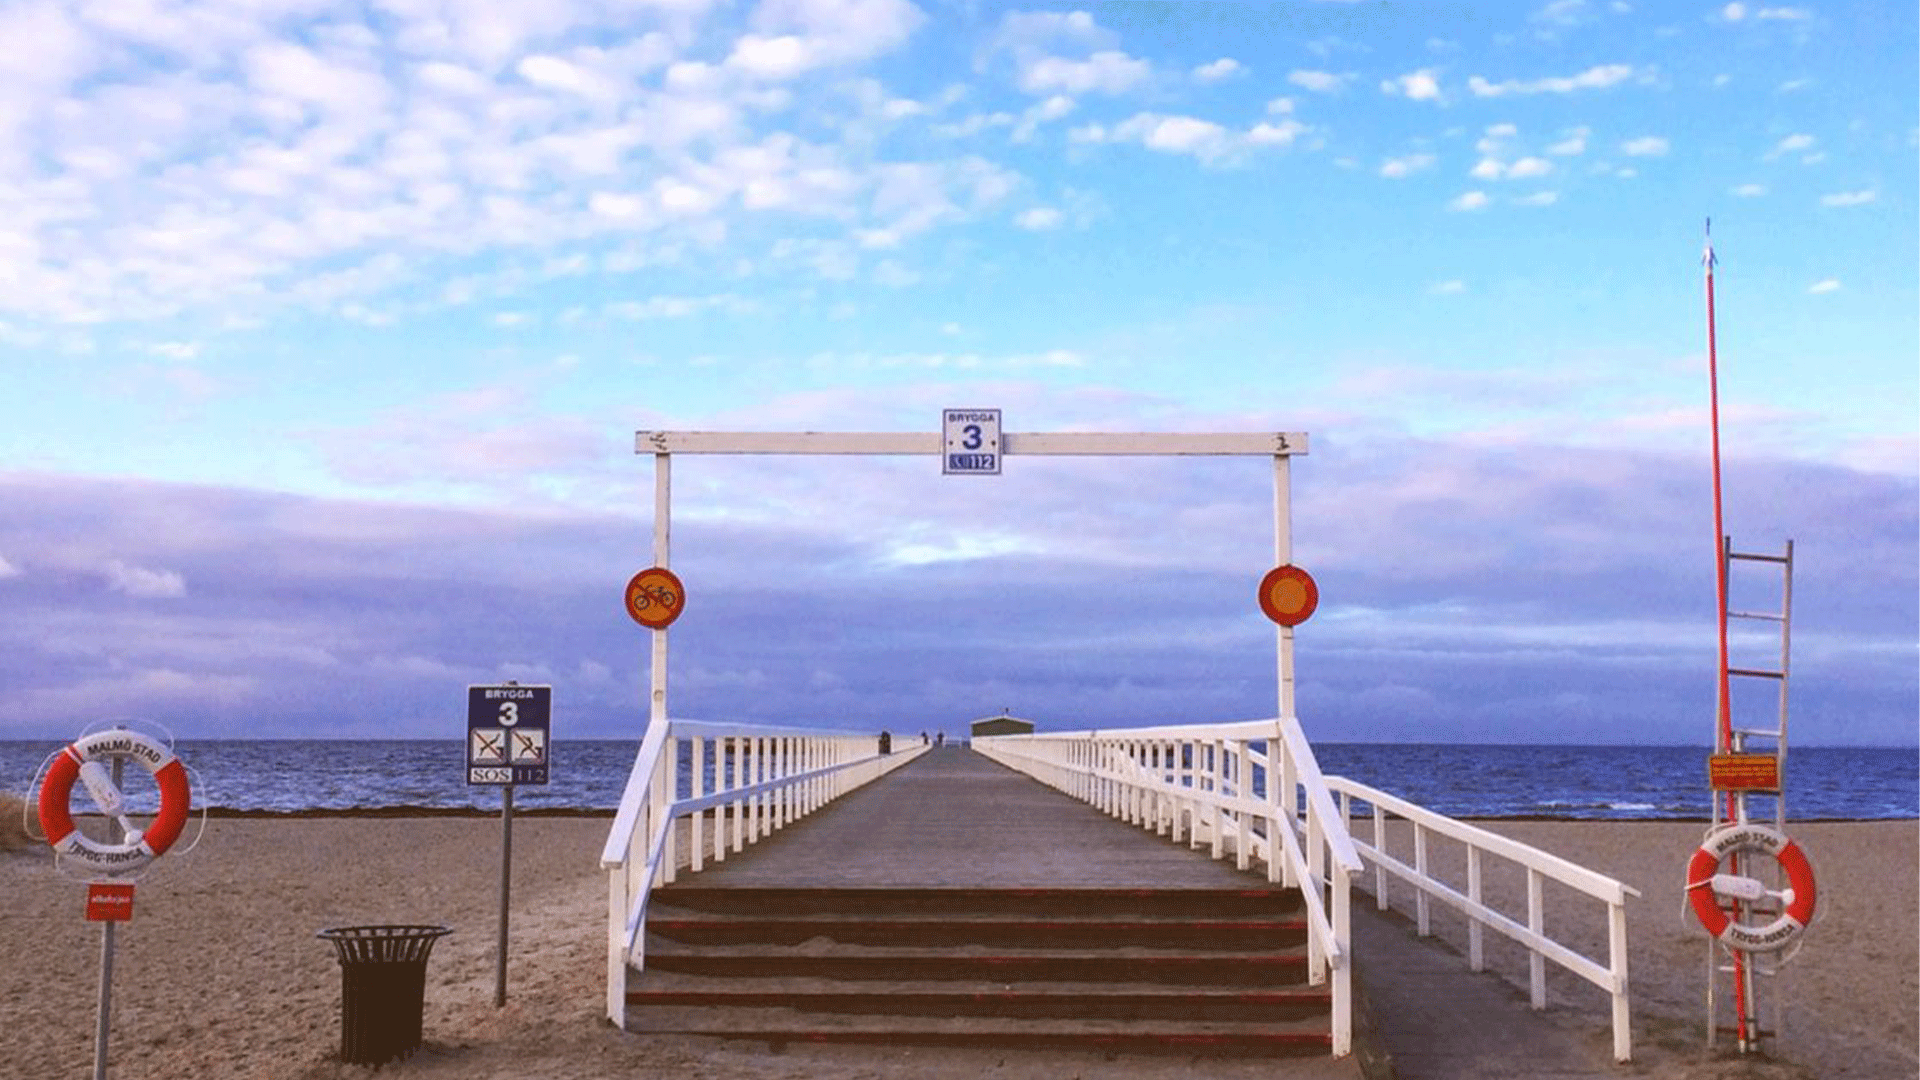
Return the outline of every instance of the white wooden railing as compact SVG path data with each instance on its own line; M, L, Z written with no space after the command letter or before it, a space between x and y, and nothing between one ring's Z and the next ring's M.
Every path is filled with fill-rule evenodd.
M609 874L607 1017L624 1029L628 967L642 967L647 905L653 887L673 883L682 865L690 872L700 872L709 857L716 863L836 798L920 756L927 748L919 739L883 755L876 734L673 720L652 723L643 739L602 854L601 865ZM684 833L685 857L679 851Z
M1248 870L1256 858L1264 862L1269 881L1294 886L1310 881L1319 887L1301 889L1307 911L1309 983L1330 984L1332 1053L1341 1057L1351 1053L1353 1019L1349 879L1363 864L1296 720L1285 718L1226 724L976 737L972 745L978 752L1091 804L1114 816L1195 847L1206 845L1215 859L1231 853L1238 868Z
M1483 927L1491 927L1522 945L1529 953L1531 1004L1535 1010L1546 1007L1545 961L1550 960L1606 991L1611 996L1614 1057L1622 1063L1631 1059L1626 898L1641 895L1630 886L1530 846L1425 809L1381 791L1341 777L1327 777L1327 785L1337 794L1343 820L1353 811L1355 799L1371 804L1372 843L1356 840L1357 847L1373 868L1375 900L1380 911L1389 910L1388 874L1413 886L1416 931L1421 937L1431 934L1430 899L1438 899L1467 917L1469 965L1474 971L1484 970ZM1609 960L1603 965L1550 938L1544 918L1543 884L1548 878L1605 903ZM1505 859L1525 869L1526 922L1495 909L1484 901L1483 854ZM1465 846L1465 894L1430 873L1429 845L1435 837ZM1412 866L1387 853L1386 822L1390 815L1412 824Z

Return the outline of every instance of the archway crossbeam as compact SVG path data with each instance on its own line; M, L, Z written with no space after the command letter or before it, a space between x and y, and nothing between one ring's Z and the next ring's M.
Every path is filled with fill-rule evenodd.
M1092 432L998 433L998 453L1003 457L1042 456L1269 456L1273 462L1276 566L1288 566L1292 562L1290 508L1290 458L1309 452L1306 432L1183 433L1147 432L1122 433ZM637 430L634 452L655 458L654 566L669 566L671 505L671 456L677 454L788 455L943 455L947 448L942 432L738 432ZM652 629L650 723L664 723L667 716L667 631L664 626ZM1293 626L1276 627L1277 692L1279 716L1294 717Z

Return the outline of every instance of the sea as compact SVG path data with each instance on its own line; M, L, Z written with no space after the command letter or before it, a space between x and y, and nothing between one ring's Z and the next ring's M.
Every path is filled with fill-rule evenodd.
M1453 817L1594 820L1706 820L1711 814L1704 747L1329 743L1314 747L1323 773L1344 776ZM265 813L499 812L504 798L500 787L467 785L463 740L332 741L328 740L186 740L174 747L193 774L194 804L216 812ZM1790 749L1786 772L1786 809L1789 820L1867 820L1920 818L1920 752L1913 748L1806 748ZM556 740L549 752L549 783L514 788L515 813L615 810L638 748L637 740ZM0 741L0 792L27 796L58 741ZM139 798L139 784L128 782L129 797Z

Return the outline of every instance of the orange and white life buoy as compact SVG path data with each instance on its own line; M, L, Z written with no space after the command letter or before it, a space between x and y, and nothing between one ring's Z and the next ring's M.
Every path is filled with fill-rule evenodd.
M1816 907L1817 893L1813 871L1801 847L1777 830L1756 824L1734 824L1709 835L1690 859L1687 874L1687 890L1692 909L1708 933L1733 949L1749 952L1771 952L1787 947L1810 924ZM1787 888L1775 892L1756 879L1719 872L1725 858L1744 850L1774 856L1787 876ZM1773 895L1784 906L1779 916L1766 924L1740 923L1721 902L1721 896L1737 901L1757 901Z
M122 728L86 735L60 751L49 768L38 797L38 819L48 841L60 855L97 874L120 878L138 872L171 847L181 834L189 818L190 786L184 766L164 744L142 734ZM145 830L135 828L126 818L125 800L104 762L118 758L136 761L152 773L160 793L160 808ZM75 827L69 804L76 779L84 785L102 813L119 819L127 831L121 843L107 844L88 837Z

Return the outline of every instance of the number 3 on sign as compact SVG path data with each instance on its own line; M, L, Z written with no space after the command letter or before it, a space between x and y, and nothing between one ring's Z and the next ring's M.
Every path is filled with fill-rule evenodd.
M502 702L500 706L500 713L499 722L504 727L512 727L518 724L518 708L515 702Z

